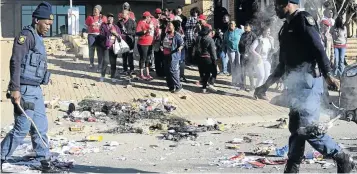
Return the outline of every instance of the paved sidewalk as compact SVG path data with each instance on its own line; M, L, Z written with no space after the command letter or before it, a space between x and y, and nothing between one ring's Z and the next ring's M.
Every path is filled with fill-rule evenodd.
M153 71L152 75L155 79L152 81L139 81L133 80L134 84L132 88L125 88L126 80L119 77L117 84L112 84L109 78L103 82L98 82L100 74L88 68L88 60L83 60L73 61L73 55L63 52L58 52L53 56L49 56L49 68L52 73L52 85L43 86L45 100L50 100L58 95L63 100L74 100L79 101L89 96L98 98L98 100L117 101L129 101L135 98L139 98L148 97L151 93L155 93L159 97L166 97L178 107L174 113L180 116L193 120L203 120L208 117L214 117L226 122L255 122L270 121L282 116L287 116L288 109L272 105L265 101L257 101L252 98L252 92L238 91L231 89L229 85L230 77L224 76L218 76L217 83L218 92L214 93L202 94L200 88L194 84L199 78L197 70L188 70L187 68L185 73L189 81L188 83L183 83L184 90L178 94L169 93L164 79L156 79ZM2 101L1 105L2 123L12 122L12 107L10 102L5 97L5 93L9 79L9 72L8 68L12 47L12 42L6 41L1 41L1 87L2 93L1 97ZM53 119L60 113L55 110L48 110L49 116ZM268 97L272 98L279 93L269 92ZM181 96L187 96L187 99L181 99ZM121 72L121 63L119 69Z

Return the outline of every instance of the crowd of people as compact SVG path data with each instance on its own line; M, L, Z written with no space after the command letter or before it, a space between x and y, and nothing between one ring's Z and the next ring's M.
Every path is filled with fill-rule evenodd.
M166 79L169 92L179 92L182 88L181 82L187 82L184 71L186 66L198 65L200 80L197 84L202 86L203 93L209 90L216 91L214 85L217 75L223 75L232 76L232 87L238 90L250 91L263 84L268 78L274 68L279 56L274 55L277 51L274 39L271 35L271 28L265 25L255 26L249 22L242 26L237 26L235 21L231 20L227 10L218 3L215 8L215 23L214 28L209 24L205 15L196 7L191 9L189 18L182 14L182 6L172 10L156 8L153 15L147 10L137 20L128 2L124 2L122 11L117 16L118 23L114 22L115 18L113 14L102 15L102 6L96 5L93 10L93 15L88 16L86 21L88 36L90 67L94 69L94 52L96 48L98 60L97 72L101 72L100 82L104 81L108 63L111 65L111 80L115 83L117 55L113 53L113 46L115 41L121 42L123 40L129 45L130 51L123 54L123 74L134 75L134 59L133 52L135 45L140 55L138 77L143 80L152 80L151 72L155 71L157 77ZM334 47L334 59L330 59L334 68L334 76L340 76L344 69L344 59L347 39L346 34L346 29L343 25L342 18L333 19L333 14L331 10L325 10L325 16L321 21L321 36L328 56L331 56L331 51ZM246 77L250 78L248 86ZM256 27L253 33L252 27Z

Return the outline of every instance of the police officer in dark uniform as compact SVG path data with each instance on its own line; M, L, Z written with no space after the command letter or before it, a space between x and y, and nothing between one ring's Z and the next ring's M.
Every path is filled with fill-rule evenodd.
M279 63L276 69L268 79L265 84L255 90L254 94L256 98L267 99L265 94L268 88L278 80L284 76L285 84L288 91L287 97L290 110L289 117L289 131L290 131L288 161L285 168L285 173L295 173L299 172L299 166L304 154L305 143L306 141L314 148L326 157L331 157L336 161L338 173L347 173L351 172L354 166L353 161L349 154L344 153L337 143L328 135L304 135L298 134L298 129L312 124L318 122L320 111L320 98L323 92L323 78L325 78L327 84L337 89L339 88L339 82L332 77L330 64L321 41L317 23L309 13L298 10L299 5L299 0L276 0L275 9L278 17L281 19L285 18L286 20L279 34L280 48Z
M14 107L15 124L13 129L9 132L1 143L1 165L9 159L15 150L22 142L28 133L30 133L34 151L36 154L36 160L40 161L42 166L42 172L49 173L55 173L60 172L50 162L50 153L48 143L48 138L46 134L48 130L48 124L42 92L40 85L47 85L50 80L50 73L47 69L47 59L45 46L43 40L43 36L49 31L53 21L52 6L46 2L42 2L32 14L32 24L23 28L20 34L14 40L12 56L10 60L10 81L8 90ZM34 121L34 126L21 111L19 104L23 108L28 116ZM34 128L37 127L38 131Z

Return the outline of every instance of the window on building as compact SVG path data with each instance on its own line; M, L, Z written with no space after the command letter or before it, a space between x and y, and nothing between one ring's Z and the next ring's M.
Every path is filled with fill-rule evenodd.
M53 17L54 15L53 26L52 24L50 31L45 35L52 37L56 36L60 36L61 34L65 34L67 33L68 25L68 15L67 13L70 6L64 5L53 5L52 7ZM24 5L23 7L22 5L21 18L21 25L22 29L23 27L31 24L32 20L32 15L33 11L38 7L36 6L32 6ZM80 30L86 26L84 26L85 20L85 7L84 5L80 6L72 6L74 7L78 7L79 9L79 30Z

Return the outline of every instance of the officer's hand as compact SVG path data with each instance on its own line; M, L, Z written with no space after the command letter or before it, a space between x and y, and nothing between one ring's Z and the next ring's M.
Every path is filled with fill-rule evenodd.
M267 87L266 89L265 85L263 85L261 86L256 88L254 92L254 97L257 99L269 100L266 95Z
M11 98L13 101L15 103L19 105L20 105L21 97L21 93L18 91L11 91Z
M327 77L325 79L327 83L329 86L330 87L334 90L339 91L340 89L340 84L339 80L335 78L330 75L327 75Z

